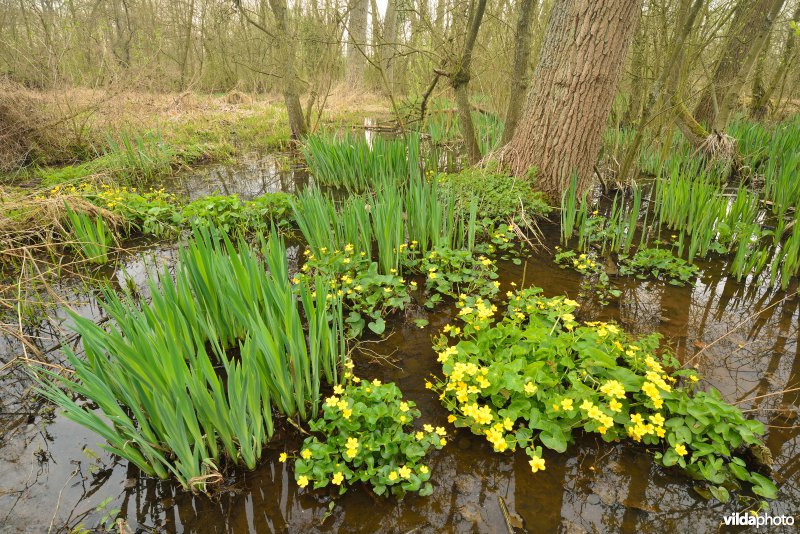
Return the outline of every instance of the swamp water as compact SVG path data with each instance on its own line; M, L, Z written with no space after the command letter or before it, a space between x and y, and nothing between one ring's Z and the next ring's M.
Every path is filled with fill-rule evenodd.
M30 402L21 370L4 370L0 382L3 436L0 445L0 532L55 532L76 526L95 527L107 512L118 510L133 532L400 532L508 532L508 523L527 532L717 532L724 516L738 510L736 505L704 500L681 471L659 468L643 448L626 442L612 446L586 435L561 454L545 451L547 470L532 475L524 452L495 454L486 440L463 429L453 433L446 448L430 455L434 493L428 497L409 495L403 500L378 498L359 485L335 500L328 491L299 490L289 464L278 463L279 452L297 450L303 438L295 431L277 432L256 471L233 471L213 498L185 493L176 484L140 476L136 470L101 450L97 436L59 415ZM765 442L772 452L779 498L771 503L771 515L794 515L800 512L800 421L796 417L800 393L767 394L800 386L800 298L784 299L787 293L729 279L719 262L705 262L695 287L675 287L659 282L622 278L614 280L623 295L605 309L587 305L580 309L579 320L615 320L634 335L659 331L682 362L705 350L693 361L707 384L718 388L724 397L768 425ZM407 398L416 401L424 422L451 428L436 394L424 388L425 378L440 370L429 339L454 316L454 309L446 305L429 312L416 306L387 320L388 337L364 339L354 356L358 376L396 382ZM247 198L269 191L293 191L309 181L303 173L257 162L231 168L216 166L164 185L195 197L218 190L220 194L235 193ZM523 259L522 266L500 261L501 295L511 288L511 283L541 286L547 296L565 294L577 299L580 276L555 266L551 252L538 251ZM105 273L120 283L142 288L147 274L175 261L175 247L159 245L144 247L124 258L118 271ZM74 280L62 280L54 288L80 315L103 320L93 293ZM25 333L39 348L49 348L64 339L68 321L62 308ZM0 367L23 350L10 334L0 339ZM557 243L557 228L544 227L550 249ZM296 268L300 247L289 247L290 263ZM412 320L425 317L431 324L420 330ZM59 364L60 353L52 350L47 357Z

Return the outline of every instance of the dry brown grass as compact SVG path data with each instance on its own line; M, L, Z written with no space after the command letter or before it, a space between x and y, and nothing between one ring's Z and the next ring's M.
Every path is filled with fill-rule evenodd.
M40 98L35 94L11 82L0 79L0 172L7 172L16 168L31 158L60 144L57 128L54 128L56 120L46 112Z
M67 204L73 211L84 212L94 217L101 216L112 228L123 223L122 217L108 210L96 206L81 196L68 194L47 196L33 193L21 193L17 191L11 191L0 186L0 248L3 252L3 261L9 261L21 255L22 251L28 247L49 247L63 244L64 240L69 238L70 232L68 225Z

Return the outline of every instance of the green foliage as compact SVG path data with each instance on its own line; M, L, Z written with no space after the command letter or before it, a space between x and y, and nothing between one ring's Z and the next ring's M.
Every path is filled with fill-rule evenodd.
M315 181L322 185L343 188L353 191L362 191L375 188L383 182L389 181L402 183L411 178L420 177L419 155L420 151L418 135L410 135L405 138L390 139L377 135L369 141L363 136L348 134L339 137L333 133L320 133L307 136L301 149Z
M425 288L431 296L424 302L427 307L432 307L441 300L441 294L456 298L465 293L473 293L488 297L494 296L498 291L500 284L496 279L498 278L496 265L492 260L482 255L476 257L469 250L456 250L445 247L436 247L426 254L416 250L412 242L406 261L406 265L425 275Z
M444 194L451 194L455 196L456 212L462 214L469 212L471 200L478 197L477 215L480 219L486 218L504 222L511 220L519 221L523 217L530 220L548 213L550 209L542 194L533 190L533 182L528 179L517 178L476 168L467 168L456 174L445 174L438 177L440 191Z
M172 473L184 488L205 490L207 484L220 480L219 463L222 458L253 469L273 431L272 406L287 416L313 417L317 414L321 381L336 384L344 352L340 302L317 293L315 298L307 283L289 286L285 244L273 233L258 251L240 241L236 248L229 240L214 238L215 232L196 228L197 239L181 250L175 279L166 267L159 278L148 281L153 302L139 308L132 299L122 298L109 289L104 290L104 309L112 319L105 328L74 314L75 330L81 336L85 358L63 347L75 374L61 376L45 368L37 369L41 392L65 410L67 417L95 431L108 441L104 448L130 461L144 472L164 479ZM93 401L102 415L73 399L72 393ZM307 330L302 326L301 313L307 319Z
M619 272L623 275L634 275L642 280L649 276L666 281L673 285L681 286L687 283L691 284L698 273L698 268L675 256L669 250L652 248L638 249L632 257L624 254L619 254Z
M345 387L338 386L324 404L322 417L309 423L314 435L305 439L299 457L295 462L295 479L302 488L313 482L314 489L326 487L331 484L339 487L339 494L345 493L349 487L358 482L368 483L377 495L393 495L401 497L408 492L417 492L423 496L431 494L430 468L422 461L430 449L441 449L446 443L446 431L443 427L434 428L426 423L423 430L414 431L414 421L421 416L413 401L403 401L401 392L394 383L382 384L377 380L370 383L351 376L351 382Z
M307 249L305 253L307 260L300 273L293 278L292 283L300 283L306 281L312 285L316 279L330 282L322 287L315 287L315 291L326 292L326 298L333 298L334 295L342 299L344 309L349 312L345 320L349 338L359 337L367 326L375 334L383 334L385 327L384 317L390 312L403 309L410 300L404 280L397 273L379 274L377 263L370 260L363 251L357 254L352 244L347 244L340 250L329 251L325 249L317 256ZM412 289L417 284L413 282Z
M166 193L163 188L156 190L140 191L135 188L103 185L97 188L87 183L77 188L71 188L97 205L122 216L128 224L137 228L143 233L159 237L175 233L181 229L194 226L208 228L213 226L217 230L236 236L267 232L273 225L284 226L291 220L291 196L285 193L269 193L245 202L235 195L210 195L182 205L174 194Z
M428 112L422 130L427 133L434 145L445 145L462 139L462 131L455 103L450 98L436 98L429 103ZM504 122L498 114L482 111L472 111L471 116L481 154L485 155L499 148L504 129Z
M529 288L510 294L505 316L496 320L494 305L478 297L468 297L459 303L462 326L447 325L435 344L443 375L432 387L441 394L443 404L453 415L456 426L470 428L476 435L484 435L497 452L524 447L530 456L533 473L546 468L536 444L563 453L578 429L595 434L608 443L627 438L656 450L655 459L665 466L678 465L695 478L715 487L737 487L744 481L760 496L775 497L774 483L748 468L741 456L742 448L760 443L757 436L765 431L761 422L745 419L739 409L723 401L717 390L698 391L695 371L678 370L678 361L660 347L657 334L634 340L613 323L593 322L580 325L573 317L578 303L562 297L544 298L540 288Z
M580 286L580 296L584 298L596 298L601 306L608 305L613 298L618 298L621 294L620 290L613 288L606 270L593 253L588 254L584 253L577 254L574 250L561 251L560 247L556 247L556 254L553 261L562 268L571 268L582 275Z
M66 201L65 206L71 229L72 246L88 261L98 264L104 264L108 262L108 249L113 241L113 234L102 217L93 217L83 211L77 212L72 210Z

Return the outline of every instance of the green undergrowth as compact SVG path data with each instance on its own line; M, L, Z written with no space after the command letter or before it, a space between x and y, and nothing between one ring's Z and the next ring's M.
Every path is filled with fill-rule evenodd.
M130 297L121 296L110 289L103 290L103 308L112 320L105 327L74 314L75 332L80 335L85 355L79 356L68 347L63 347L74 373L63 376L41 367L36 370L42 393L62 408L69 418L89 428L107 440L106 449L138 466L144 473L164 478L172 474L184 487L195 491L221 480L222 461L254 468L274 430L273 412L305 420L318 416L322 384L338 384L345 354L340 300L313 293L308 282L289 286L285 244L274 232L255 249L242 241L219 240L213 231L195 228L196 239L181 249L175 278L166 266L159 276L148 281L152 302L140 305ZM98 406L98 411L90 409L72 395L88 398Z
M183 202L173 194L160 189L141 190L125 186L110 186L102 183L99 187L86 183L80 187L55 188L51 191L50 196L63 195L65 204L69 204L71 196L78 195L95 205L121 217L128 232L134 230L144 234L162 238L176 235L180 230L192 227L212 227L229 235L242 236L268 231L273 225L286 226L292 222L291 195L284 193L268 193L250 200L242 200L236 195L209 195L190 202Z
M316 183L326 186L342 188L352 191L362 191L374 188L385 181L394 180L401 182L421 176L419 135L410 134L404 138L388 138L381 136L375 136L369 141L365 136L348 133L339 135L333 132L322 132L307 136L301 148L310 171Z
M682 370L674 357L662 347L656 334L636 340L612 323L595 322L577 323L574 313L579 304L563 297L544 298L541 289L534 287L508 294L507 308L497 318L498 307L482 297L464 296L458 302L458 321L446 327L435 343L443 375L427 385L437 393L455 425L485 437L497 452L522 448L528 453L533 473L546 469L542 448L564 453L577 432L589 433L609 443L630 439L645 446L664 467L678 466L709 489L721 502L730 499L730 491L748 489L763 498L776 498L776 485L745 462L747 447L760 446L764 425L745 418L740 410L724 401L714 388L701 389L698 375L692 370Z
M478 168L467 168L457 173L443 174L438 177L439 187L444 195L454 195L456 199L456 210L467 211L471 197L478 197L478 217L504 221L515 220L522 225L524 219L531 221L550 212L550 208L543 195L533 189L535 178L518 178Z
M646 272L648 265L635 265L645 256L631 257L633 244L644 250L662 248L664 234L673 236L668 244L675 256L691 264L712 254L723 257L728 271L739 280L748 278L785 289L800 272L800 183L796 178L800 170L800 155L796 149L800 141L800 118L796 117L781 123L766 125L739 119L730 126L728 133L736 138L741 166L734 175L730 161L716 159L712 160L677 134L655 165L653 183L644 195L643 187L634 185L629 191L615 194L611 210L602 209L586 197L578 199L573 186L562 198L562 244L566 244L577 234L579 251L585 253L595 248L604 256L606 252L623 253L625 260L634 266L626 272ZM646 260L651 267L662 261L674 262L663 251L656 258L652 252ZM668 276L669 280L685 280L688 272ZM685 272L686 266L674 267Z
M294 465L295 480L302 489L312 483L314 490L331 485L338 486L340 495L357 482L368 484L376 495L392 495L401 497L408 492L416 492L423 496L430 495L433 490L430 480L431 470L423 461L429 450L441 449L447 442L445 429L425 424L422 430L415 430L415 422L421 415L414 402L403 400L402 393L393 383L383 384L378 380L364 381L348 372L346 386L334 388L334 394L325 399L322 416L309 424L313 435L305 439Z

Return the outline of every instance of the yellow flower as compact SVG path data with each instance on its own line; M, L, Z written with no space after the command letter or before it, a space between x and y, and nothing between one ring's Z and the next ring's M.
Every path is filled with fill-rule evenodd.
M637 413L634 413L630 415L630 419L632 423L639 424L643 424L643 419L642 415Z
M398 417L398 421L401 423L405 423L408 419L405 415L401 415Z
M423 427L424 431L430 433L434 432L434 430L433 426L429 424L425 424Z
M687 454L687 450L684 444L679 444L674 447L675 452L680 456L682 457L686 455Z
M398 469L398 473L400 477L405 478L409 478L411 474L411 469L405 465Z
M545 464L545 460L538 456L533 456L529 463L531 467L532 472L535 473L541 470L546 470Z
M447 434L446 430L444 427L438 426L440 427L436 427L435 432L441 437L445 437Z
M433 280L437 278L437 274L434 272L430 272L428 276L429 279Z
M407 402L401 402L399 405L399 409L401 412L405 412L409 411L409 406Z
M448 423L454 423L457 419L455 415L451 414L447 417Z
M340 471L336 473L335 473L333 477L332 478L332 483L336 485L340 485L343 481L344 477L343 473Z
M331 396L326 399L326 404L327 406L332 408L337 406L339 402L339 398L334 395L335 396Z
M620 402L615 399L612 399L609 403L609 407L612 411L616 412L620 412L622 405Z
M655 413L657 414L652 415L649 417L653 424L657 426L661 426L663 425L665 421L664 417L659 413Z
M573 401L572 399L567 397L567 398L562 399L560 404L563 409L568 411L573 409Z
M429 468L425 465L420 465L419 468L419 472L423 474L427 474L429 472Z
M444 438L440 438L440 443L441 447L443 447L447 444L447 440Z
M395 471L391 471L388 476L389 480L392 481L396 481L398 478L398 473Z
M695 383L699 380L697 376L696 375L692 375L689 377L692 382Z
M432 389L433 385L430 381L426 381L425 384L425 388L428 389Z
M381 381L378 379L374 379L372 382L373 385L377 387L380 386L381 386Z
M424 433L421 431L417 431L415 434L415 438L418 440L422 440L424 437Z
M538 388L537 385L536 385L531 382L527 382L524 386L524 390L526 394L530 396L531 395L535 394Z
M302 458L306 460L310 459L311 458L313 454L312 453L309 449L304 449L301 453Z
M287 453L283 452L279 455L279 462L283 463L287 461L288 455L287 457Z
M625 392L624 388L621 383L615 380L608 380L600 387L600 391L609 397L614 398L621 399L625 397Z
M298 478L297 481L299 487L304 488L308 485L309 481L308 477L304 475Z
M339 385L335 385L337 386L334 386L333 390L335 394L340 395L344 393L344 389L343 386Z
M342 415L344 419L348 419L350 418L352 414L352 410L348 408L344 408L342 411Z
M656 435L660 438L664 438L665 436L665 429L662 427L657 427L655 430Z

